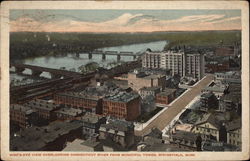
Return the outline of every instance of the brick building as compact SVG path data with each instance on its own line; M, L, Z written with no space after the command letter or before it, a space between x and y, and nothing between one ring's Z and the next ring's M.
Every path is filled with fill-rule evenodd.
M101 114L102 112L101 106L102 108L101 102L102 104L101 98L97 96L93 96L85 94L86 93L69 92L65 92L63 93L59 93L54 95L54 100L56 104L61 104L70 106L76 108L85 109L88 111L95 113Z
M39 117L46 120L51 121L55 120L56 118L56 116L54 112L55 110L59 109L59 105L57 105L54 103L49 102L45 100L38 99L34 99L36 100L33 100L25 104L25 106L27 106L33 109L35 109L38 114Z
M32 125L32 124L36 117L36 111L32 109L29 107L17 104L13 104L11 105L10 106L10 122L15 124L22 128L26 128Z
M170 103L176 98L176 89L174 89L166 88L164 91L157 94L156 95L156 103L168 105Z
M141 107L141 102L140 97L138 94L132 93L123 92L119 92L119 93L109 96L105 97L103 100L103 114L107 116L110 116L115 117L121 119L125 119L129 121L134 120L140 115Z

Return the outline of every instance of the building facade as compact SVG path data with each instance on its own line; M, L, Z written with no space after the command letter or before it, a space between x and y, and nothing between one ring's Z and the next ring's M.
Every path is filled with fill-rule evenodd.
M199 110L203 111L207 111L212 109L216 110L218 107L218 101L216 96L211 92L206 92L201 94L201 98L200 99L201 103L199 107Z
M91 113L86 113L82 118L81 116L81 120L83 123L83 136L84 138L88 138L97 137L95 136L99 134L99 129L101 124L105 124L106 120L106 118L102 116Z
M132 93L123 92L119 92L119 93L109 96L105 97L103 100L103 115L108 116L110 116L121 119L125 119L129 121L135 120L140 114L141 112L141 102L140 97L138 94Z
M49 102L45 100L37 99L31 101L26 103L25 106L27 106L33 109L35 109L38 114L39 117L46 120L51 121L55 120L56 118L56 113L55 115L54 111L60 108L59 105L57 105L54 103Z
M128 73L128 86L132 88L134 90L138 91L142 88L145 87L161 87L159 88L164 89L166 86L166 75L156 74L146 74L145 72L141 72L136 70L135 71Z
M236 119L238 120L234 120L228 123L226 127L227 129L227 143L233 145L237 146L241 148L242 142L242 134L241 119Z
M174 89L166 88L164 91L157 94L156 95L156 103L167 105L173 101L176 97L176 89Z
M64 93L58 93L54 95L54 100L56 104L61 104L73 107L87 110L94 113L101 114L102 112L102 102L101 98L100 98L96 96L90 96L82 93L66 92Z
M34 110L29 107L17 104L14 104L10 105L10 122L15 124L22 128L26 128L31 126L34 119L35 119L36 115L36 111Z
M148 97L146 96L150 96L150 95L155 97L156 95L157 94L161 92L159 91L161 91L159 87L144 87L140 89L139 92L140 96L143 98Z
M104 140L111 140L114 142L119 144L123 147L128 147L134 144L134 126L132 122L130 122L119 120L109 120L109 123L107 124L102 124L99 129L99 133L100 133L99 139Z
M145 68L155 68L170 69L173 75L177 74L183 77L187 75L199 79L203 78L204 74L204 65L205 63L203 54L200 53L196 51L195 52L185 51L178 50L180 51L168 50L170 51L162 52L146 52L143 58L142 62L142 66Z
M78 117L80 116L83 115L84 111L85 110L79 109L78 109L70 107L64 107L60 109L55 111L56 116L58 120L75 120L77 116Z

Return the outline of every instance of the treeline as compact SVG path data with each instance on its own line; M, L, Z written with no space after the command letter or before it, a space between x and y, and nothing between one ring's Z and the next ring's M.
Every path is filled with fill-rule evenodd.
M193 45L211 45L219 43L222 41L226 44L229 44L233 42L241 40L241 31L205 31L203 32L165 32L143 33L99 33L101 34L93 33L49 33L41 32L37 33L29 32L18 32L10 33L10 56L11 60L27 58L28 57L33 57L49 55L56 55L61 54L82 52L86 52L91 51L98 48L116 46L133 44L140 43L144 43L165 40L170 43L165 48L179 44Z

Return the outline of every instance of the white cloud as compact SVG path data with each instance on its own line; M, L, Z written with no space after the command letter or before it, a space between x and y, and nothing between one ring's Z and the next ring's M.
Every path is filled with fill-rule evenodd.
M88 22L72 20L59 20L61 21L42 23L44 22L37 21L31 18L23 17L11 22L11 31L37 31L60 32L142 32L163 31L194 30L220 30L237 29L241 29L240 24L230 23L234 20L238 20L240 17L223 18L226 16L224 15L217 14L211 15L200 15L186 16L171 20L160 20L148 15L138 14L133 15L129 13L126 13L114 19L103 22ZM219 24L221 23L228 23L228 25L219 26L214 24Z

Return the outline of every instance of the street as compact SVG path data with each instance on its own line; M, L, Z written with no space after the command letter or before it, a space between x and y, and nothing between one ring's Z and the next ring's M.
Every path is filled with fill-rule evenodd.
M208 85L214 78L214 76L212 75L208 75L204 78L194 86L188 91L177 99L173 104L169 106L169 108L162 113L155 119L146 126L143 130L139 131L135 131L135 135L140 136L144 135L146 133L151 129L155 127L156 127L161 130L162 130L173 120L175 116L179 113L201 92L202 88Z

